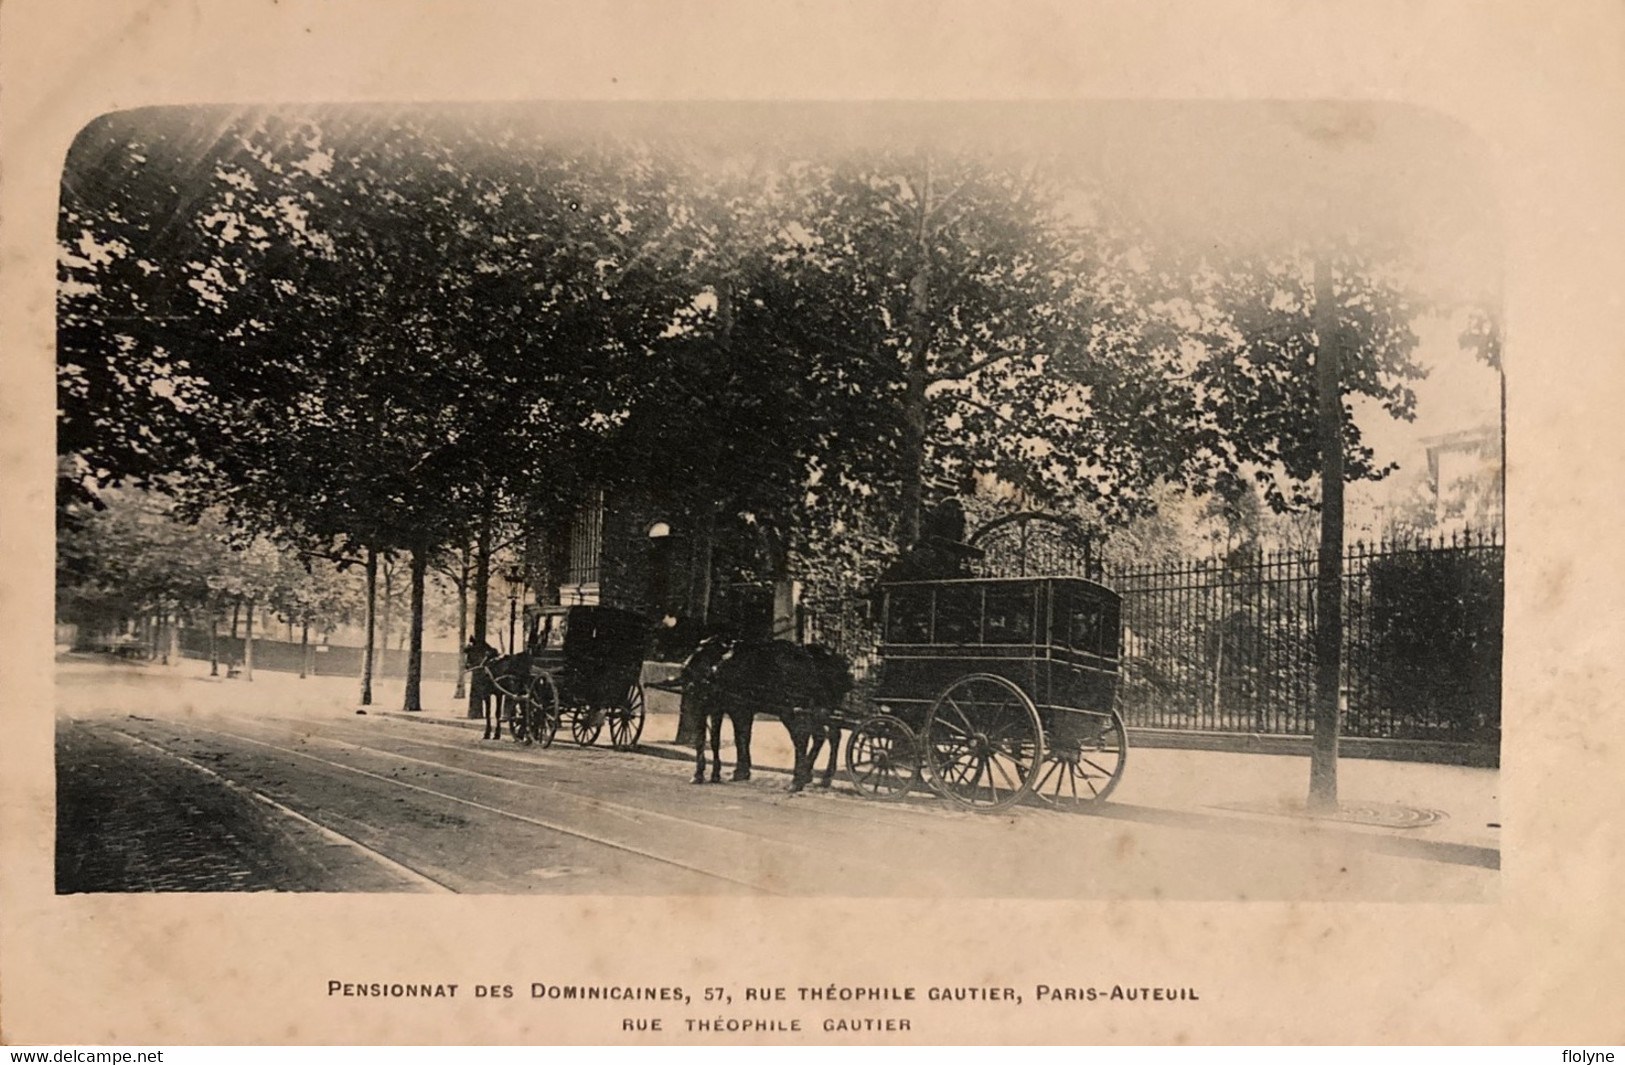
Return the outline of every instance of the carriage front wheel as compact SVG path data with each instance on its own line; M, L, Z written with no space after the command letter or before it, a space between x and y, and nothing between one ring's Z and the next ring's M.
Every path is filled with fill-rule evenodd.
M1059 713L1049 736L1045 756L1034 790L1040 798L1058 806L1075 808L1105 801L1123 776L1128 750L1126 730L1121 714L1114 709L1110 713L1069 711Z
M906 723L889 714L877 714L864 719L851 733L846 752L846 764L849 776L856 790L865 797L886 801L897 801L905 797L920 777L920 757L918 737Z
M1012 806L1031 793L1044 757L1043 731L1036 707L1024 691L1006 678L992 674L969 674L953 682L935 699L923 726L923 748L931 785L945 797L980 812L993 812Z
M545 674L538 674L531 678L526 700L526 723L529 736L544 748L552 746L559 725L560 707L557 688L551 677Z
M623 751L631 750L639 740L645 719L645 694L641 683L633 682L620 703L610 708L607 713L607 721L612 748Z

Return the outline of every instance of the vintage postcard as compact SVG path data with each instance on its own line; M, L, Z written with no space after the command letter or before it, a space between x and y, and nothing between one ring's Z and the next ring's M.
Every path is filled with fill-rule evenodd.
M1600 797L1620 771L1614 506L1621 69L1613 8L1229 5L930 5L862 7L244 4L8 6L0 16L4 255L6 721L0 1039L9 1044L432 1044L1447 1043L1617 1045L1619 824Z

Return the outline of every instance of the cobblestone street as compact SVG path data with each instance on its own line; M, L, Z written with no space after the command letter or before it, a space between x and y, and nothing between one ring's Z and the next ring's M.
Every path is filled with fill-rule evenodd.
M319 891L401 889L386 873L325 841L317 831L281 815L196 768L129 741L96 733L81 723L59 720L57 732L57 810L56 889L58 893L181 891Z

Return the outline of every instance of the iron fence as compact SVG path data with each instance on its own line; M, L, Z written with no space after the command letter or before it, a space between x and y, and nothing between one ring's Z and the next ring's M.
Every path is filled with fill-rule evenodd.
M1307 551L1267 551L1112 573L1108 581L1123 595L1124 661L1120 703L1130 726L1302 736L1312 732L1314 694L1317 554ZM1495 744L1499 737L1504 548L1495 534L1468 533L1416 544L1355 543L1344 554L1342 667L1339 697L1344 736Z

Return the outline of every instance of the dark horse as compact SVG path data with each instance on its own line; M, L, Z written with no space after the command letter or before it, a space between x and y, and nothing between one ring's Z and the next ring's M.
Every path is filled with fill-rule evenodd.
M837 654L817 645L803 646L786 640L750 641L715 635L704 640L685 663L682 676L685 703L692 707L699 725L694 783L706 782L705 742L709 733L712 760L710 782L721 782L720 735L724 715L732 722L736 754L733 781L749 780L751 773L750 743L754 716L763 712L777 715L789 731L797 756L790 791L799 791L811 782L818 753L826 742L830 747L830 757L820 783L826 787L831 783L836 763L840 728L835 714L853 683L848 664Z
M501 739L504 699L515 700L524 692L529 679L529 656L524 654L504 655L488 643L471 639L465 653L465 663L470 672L470 691L471 705L483 714L485 721L484 739Z

